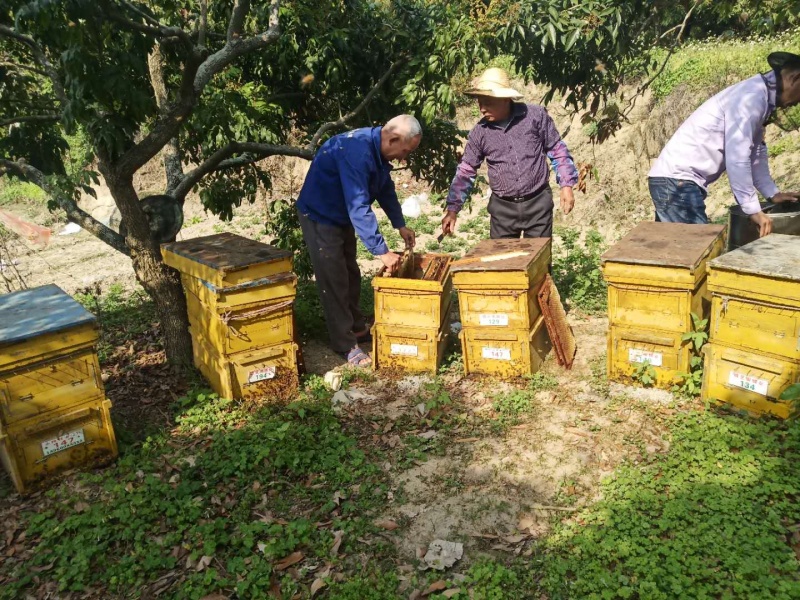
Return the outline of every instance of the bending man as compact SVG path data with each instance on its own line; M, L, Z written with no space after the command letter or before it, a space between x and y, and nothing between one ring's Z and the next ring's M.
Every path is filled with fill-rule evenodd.
M376 199L409 247L414 247L415 233L407 228L390 174L392 160L404 160L421 142L421 126L413 116L402 115L391 119L384 127L362 128L334 136L323 144L314 157L297 202L299 217L304 239L310 254L332 348L346 359L350 365L362 367L371 365L371 358L357 345L369 340L369 326L359 308L361 276L356 259L356 233L372 254L380 258L390 272L399 266L400 256L389 249L379 230L377 218L372 209L372 202Z
M773 71L755 76L725 89L701 105L680 127L666 145L649 172L649 189L655 208L657 221L708 224L705 206L708 186L713 183L726 171L736 201L759 228L761 237L772 232L772 220L762 210L757 191L774 203L800 200L800 193L781 193L770 175L764 133L766 122L781 108L788 108L800 102L800 56L776 51L766 58Z

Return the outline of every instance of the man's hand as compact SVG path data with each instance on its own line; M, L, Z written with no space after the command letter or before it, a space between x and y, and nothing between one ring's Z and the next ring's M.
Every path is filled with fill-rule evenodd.
M455 227L457 219L457 214L455 211L447 210L441 221L442 225L442 235L454 235L455 231Z
M777 204L788 202L796 202L800 201L800 192L790 192L786 193L780 192L771 197L770 201Z
M568 215L572 210L574 206L574 198L573 191L572 187L560 187L560 208L564 215Z
M398 254L390 251L382 255L378 256L385 266L387 271L390 273L394 273L400 267L401 261L401 256Z
M413 249L415 245L415 232L409 228L404 226L398 230L400 235L405 242L406 248Z
M771 233L773 226L772 219L767 215L761 211L750 216L751 220L759 227L759 236L763 237Z

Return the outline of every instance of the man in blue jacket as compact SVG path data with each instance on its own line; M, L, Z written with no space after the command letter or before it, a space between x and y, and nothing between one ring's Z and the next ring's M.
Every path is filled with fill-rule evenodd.
M422 134L419 122L411 115L399 115L380 127L358 129L335 136L323 144L314 157L297 202L301 228L311 258L332 348L346 359L349 365L363 367L371 365L371 358L357 345L369 339L369 327L359 308L361 276L356 259L356 233L372 254L380 259L389 271L395 271L402 257L389 249L379 230L377 218L372 209L372 202L376 200L405 241L407 247L413 248L416 234L406 225L390 174L392 168L390 161L403 160L418 147Z

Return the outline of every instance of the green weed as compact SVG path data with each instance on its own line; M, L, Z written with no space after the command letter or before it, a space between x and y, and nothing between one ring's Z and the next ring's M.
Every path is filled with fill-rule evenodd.
M596 231L590 230L586 235L582 244L580 240L580 231L576 229L566 228L558 231L560 243L555 246L552 267L553 278L563 300L571 306L590 314L598 314L604 312L607 306L607 286L600 270L600 259L604 244L602 236Z
M298 593L298 583L274 568L275 562L300 549L311 562L338 560L329 554L334 530L345 530L343 553L363 533L374 530L370 520L385 495L381 471L370 463L324 404L300 401L286 408L247 413L235 402L218 398L215 394L198 393L176 403L177 430L156 434L123 456L115 466L97 475L82 475L82 486L63 486L47 493L47 501L39 511L28 514L28 536L40 540L26 564L13 568L0 565L0 574L8 576L0 594L2 600L23 597L27 588L46 579L62 594L102 587L109 596L148 595L147 585L174 569L184 569L186 565L206 565L188 569L166 596L172 598L196 598L225 589L239 597L269 597L273 580L281 581L287 592Z
M693 325L693 330L684 334L682 338L682 342L691 344L692 355L690 359L690 372L679 372L676 377L675 385L671 388L673 392L685 397L695 397L700 395L703 378L703 362L702 349L708 339L708 319L701 319L696 313L691 313Z
M632 380L639 383L644 387L650 387L656 382L657 374L654 368L649 361L644 361L636 366L631 376Z
M417 235L428 234L434 234L439 227L440 223L439 219L433 217L427 214L422 214L416 218L406 218L406 226L413 230Z
M527 390L514 390L510 392L504 393L495 398L493 404L493 408L496 414L494 422L495 427L501 430L521 423L524 417L530 415L535 407L534 391Z
M31 203L44 205L47 201L47 196L43 190L33 183L20 181L15 178L10 178L0 185L0 206L8 204L19 203Z

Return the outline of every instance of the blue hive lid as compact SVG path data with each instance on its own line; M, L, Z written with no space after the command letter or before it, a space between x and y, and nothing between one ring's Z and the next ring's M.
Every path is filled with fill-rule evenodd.
M75 300L54 284L15 292L0 296L0 345L10 344L96 322L96 318Z

